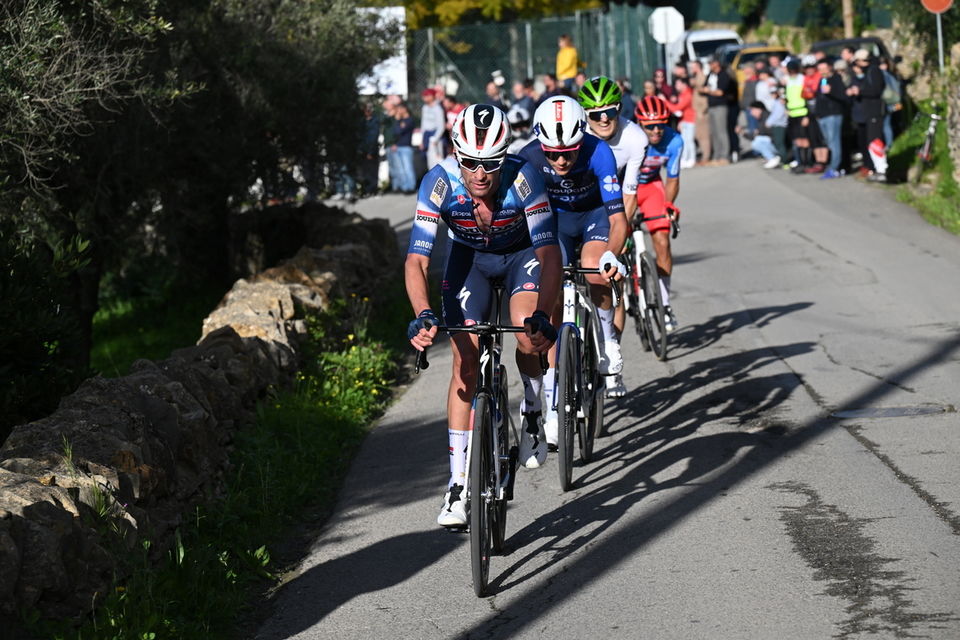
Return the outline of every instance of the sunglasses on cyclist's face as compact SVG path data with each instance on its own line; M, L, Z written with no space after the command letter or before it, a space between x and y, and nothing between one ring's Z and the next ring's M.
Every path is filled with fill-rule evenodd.
M588 117L593 121L600 122L603 116L606 116L608 120L614 120L619 112L619 106L614 106L604 109L591 111L587 113Z
M548 160L555 161L563 158L569 162L575 162L580 148L580 144L575 147L567 149L552 149L542 146L543 153Z
M504 161L504 157L492 159L483 160L462 156L459 159L459 163L462 168L472 173L476 172L479 168L483 168L485 173L492 173L500 170Z
M665 128L665 124L661 123L656 123L652 124L646 124L642 125L644 130L653 131L658 131L662 132Z

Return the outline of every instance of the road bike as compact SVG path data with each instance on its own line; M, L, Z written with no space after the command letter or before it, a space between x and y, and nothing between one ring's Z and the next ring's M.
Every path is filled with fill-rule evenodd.
M595 305L590 298L584 276L597 273L596 269L566 266L563 270L563 315L557 343L555 400L558 423L558 469L561 489L566 492L572 485L574 436L577 436L580 460L585 464L592 460L595 440L603 427L605 387L604 378L599 372L599 363L604 351L604 344ZM614 282L613 294L616 307L617 286Z
M494 309L491 321L472 325L437 325L439 331L469 333L478 336L479 348L478 380L472 404L471 417L472 428L468 441L467 452L468 468L466 488L473 588L478 598L486 595L489 582L489 564L491 552L501 553L504 549L507 502L512 500L519 457L519 435L509 408L507 371L501 361L503 333L524 333L525 327L499 324L504 287L501 281L493 281ZM416 373L429 366L425 349L417 354ZM546 355L541 353L541 368L546 369Z
M664 361L667 356L667 334L665 326L665 310L657 267L655 254L647 250L645 237L646 231L643 227L644 218L636 216L633 221L631 235L627 241L624 257L627 267L627 291L624 297L625 310L634 320L635 328L644 351L652 351L659 360ZM676 238L679 232L679 223L671 216L672 237ZM645 220L657 219L668 215L650 217Z
M934 104L932 112L928 113L929 121L926 133L923 141L917 152L917 161L911 169L911 182L918 183L922 175L929 166L933 157L933 150L938 124L943 118Z

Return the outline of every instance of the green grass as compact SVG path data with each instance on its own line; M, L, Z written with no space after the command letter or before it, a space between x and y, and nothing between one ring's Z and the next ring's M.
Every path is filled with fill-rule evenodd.
M159 639L164 638L208 639L237 637L236 622L249 612L251 593L257 593L266 580L276 580L270 550L302 517L305 510L324 513L332 507L340 485L372 419L384 409L399 353L377 338L386 337L402 345L403 321L410 312L392 316L386 311L404 307L402 289L396 285L388 302L379 303L372 314L370 301L355 297L334 305L330 312L308 318L310 338L303 352L304 365L293 388L273 391L258 407L256 424L239 431L231 457L232 471L223 497L193 511L179 529L171 548L158 554L149 541L129 544L118 527L111 538L122 576L98 602L96 612L78 628L25 616L26 625L39 637L85 640ZM87 515L96 519L110 516L109 497L104 497L104 505Z
M203 320L214 308L224 293L221 287L183 293L181 297L161 302L140 300L117 300L103 307L95 314L93 322L93 347L91 351L91 368L107 377L118 377L124 375L135 360L142 358L157 360L165 359L175 349L192 345L199 339Z
M960 187L953 178L954 167L948 150L948 133L946 123L942 122L938 128L935 138L932 163L920 178L920 186L905 184L898 189L897 196L898 200L914 206L928 222L960 236ZM923 115L913 119L905 131L895 140L890 152L890 167L893 174L905 177L915 160L917 151L924 139L929 120ZM929 104L924 104L923 111L930 112Z

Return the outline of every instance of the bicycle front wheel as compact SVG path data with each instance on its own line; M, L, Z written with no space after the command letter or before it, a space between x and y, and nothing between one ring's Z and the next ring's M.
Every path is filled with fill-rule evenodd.
M559 341L560 349L557 359L557 390L556 397L558 424L558 467L561 491L567 491L571 487L572 479L574 432L576 428L578 403L577 399L578 339L575 329L569 325L564 325L561 330Z
M488 584L489 564L492 543L491 508L494 488L492 459L492 399L484 393L476 396L469 470L470 543L473 586L476 595L482 598L486 593Z
M667 336L665 328L665 311L656 264L651 254L644 253L641 257L641 274L647 306L644 315L644 326L648 336L652 350L659 360L666 360L667 350Z
M599 373L599 354L603 344L599 334L600 328L596 316L591 314L584 326L584 343L581 358L582 365L581 372L582 387L580 400L583 408L584 418L580 425L580 459L585 463L590 462L593 457L594 443L602 428L603 420L605 381Z
M507 389L508 385L506 369L502 364L500 370L497 409L498 414L497 427L496 459L493 463L499 465L501 482L511 473L515 473L516 469L511 469L509 451L509 401ZM505 538L507 500L494 497L491 509L492 550L497 553L503 552Z
M630 314L633 319L635 329L644 351L651 351L651 346L644 322L646 303L643 293L642 261L635 250L629 254L631 263L628 278L627 296L631 301Z

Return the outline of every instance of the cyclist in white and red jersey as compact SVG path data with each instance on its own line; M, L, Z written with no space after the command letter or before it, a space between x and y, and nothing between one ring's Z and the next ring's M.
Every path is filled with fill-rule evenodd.
M683 148L683 142L679 133L667 125L670 114L669 108L663 100L655 96L647 96L638 103L635 113L638 122L648 137L649 143L646 156L637 178L636 200L641 216L651 236L657 257L657 264L665 310L665 329L670 333L677 328L677 320L670 304L670 290L672 267L672 258L670 242L671 220L679 218L680 210L673 204L679 192L680 165ZM661 172L666 169L666 180L661 179Z
M622 91L617 83L605 76L597 76L586 80L578 94L577 99L587 114L588 132L606 142L613 152L615 158L618 177L622 185L622 194L627 220L631 219L636 209L636 179L628 180L627 176L638 176L647 151L648 141L647 136L639 126L621 115ZM623 397L626 393L621 372L606 377L606 397ZM614 339L619 343L624 324L623 304L616 309L614 320Z

